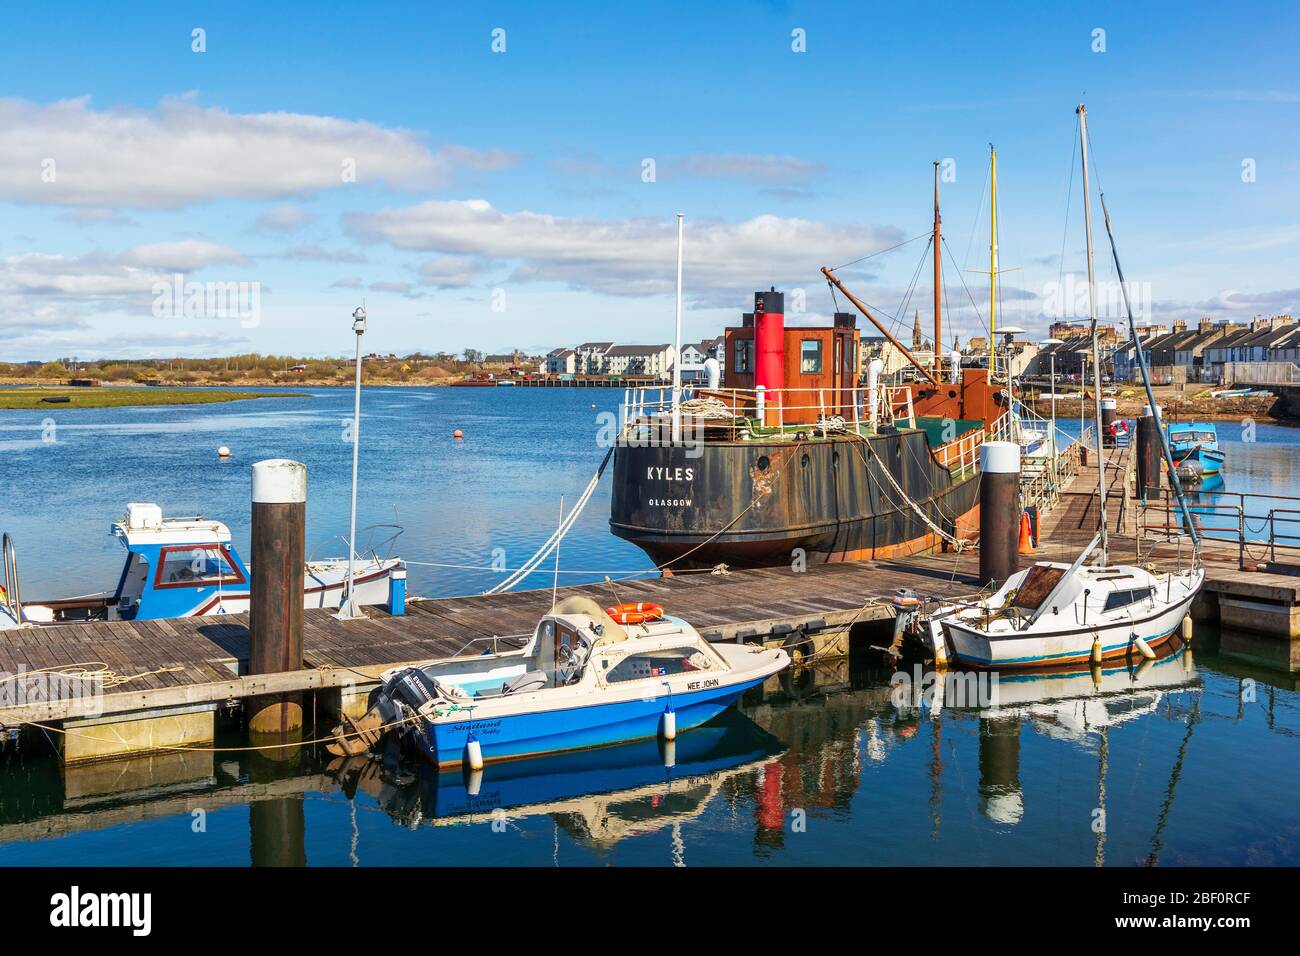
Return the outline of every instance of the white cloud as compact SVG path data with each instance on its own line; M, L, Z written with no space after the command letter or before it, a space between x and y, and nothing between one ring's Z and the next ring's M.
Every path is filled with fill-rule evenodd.
M315 218L313 214L295 204L278 204L261 214L254 222L252 228L256 232L292 232L301 229Z
M277 198L306 195L344 185L347 165L354 166L356 183L420 189L444 187L465 170L499 170L519 161L512 153L448 145L432 150L413 131L327 116L283 112L240 114L198 104L190 97L168 98L153 110L116 107L98 111L83 97L43 104L15 98L0 99L0 199L71 206L169 208L220 198Z
M353 250L343 249L333 249L312 243L292 247L284 252L277 254L275 258L282 258L299 261L315 261L345 263L363 263L367 261L366 256Z
M70 210L59 216L61 220L78 225L100 225L116 227L139 226L138 221L115 210L95 207L84 207Z
M676 220L571 218L524 211L509 213L500 211L484 200L461 201L430 201L407 207L344 215L344 228L360 241L385 242L399 249L434 252L450 256L473 257L482 265L496 259L514 262L513 281L550 281L610 294L637 295L671 292L675 279ZM795 218L761 215L739 223L688 220L685 235L685 273L687 289L698 299L708 290L747 291L769 285L812 286L821 284L818 267L857 258L900 242L900 230L887 226L842 226Z
M160 269L172 272L189 272L214 264L247 264L247 259L243 254L231 247L199 240L184 240L173 242L147 244L134 247L122 255L121 260L127 264L147 268Z
M247 261L236 249L195 239L176 242L140 245L119 253L92 252L79 256L27 253L0 259L0 314L32 317L52 307L51 303L86 310L94 308L147 309L152 300L154 283L171 283L175 273L187 273L211 265L246 265Z
M670 172L674 165L695 177L739 179L768 183L808 180L826 171L826 166L788 156L738 154L698 154L685 157L669 165Z
M440 288L455 288L464 287L473 283L482 272L482 263L469 256L441 256L421 264L419 272L421 283Z

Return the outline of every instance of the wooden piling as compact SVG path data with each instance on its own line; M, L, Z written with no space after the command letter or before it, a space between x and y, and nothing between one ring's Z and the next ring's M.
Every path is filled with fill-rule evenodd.
M1136 436L1137 455L1136 464L1138 495L1149 500L1158 500L1161 488L1162 456L1159 419L1149 406L1144 406L1142 415L1137 419Z
M980 446L981 479L980 490L980 554L979 581L981 585L1001 586L1018 568L1018 554L1020 514L1020 446L1012 442L986 442Z
M304 611L306 466L294 461L279 459L256 462L252 467L251 594L249 621L249 672L254 675L294 671L303 667L303 615ZM254 698L249 704L249 734L259 738L269 737L281 741L299 737L303 726L302 693L283 693Z

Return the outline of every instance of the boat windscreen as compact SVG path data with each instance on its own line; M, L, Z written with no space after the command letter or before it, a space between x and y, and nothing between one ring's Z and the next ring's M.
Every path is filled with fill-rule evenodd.
M1042 565L1036 565L1031 568L1020 586L1016 591L1011 602L1012 606L1025 611L1035 611L1050 595L1065 574L1065 568Z

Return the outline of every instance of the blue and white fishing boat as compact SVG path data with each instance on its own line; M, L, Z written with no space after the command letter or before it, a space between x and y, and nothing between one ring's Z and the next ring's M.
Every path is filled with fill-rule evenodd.
M396 668L380 676L385 682L372 708L360 721L339 727L329 751L341 755L363 752L389 728L394 728L432 763L444 767L521 758L612 745L662 735L669 738L708 722L751 688L784 669L791 661L786 651L738 644L710 644L685 620L665 615L653 605L628 613L627 605L605 610L589 598L571 596L542 618L524 648Z
M1169 443L1177 466L1189 475L1207 476L1218 474L1225 460L1225 454L1219 450L1216 426L1212 423L1182 423L1167 425Z
M151 620L238 613L249 610L251 573L231 542L231 534L226 524L199 516L164 518L160 506L150 503L130 503L123 518L111 524L111 533L121 541L127 555L115 589L72 597L28 602L10 598L10 626L103 620ZM389 603L393 575L404 589L405 564L398 558L383 558L373 555L356 560L353 574L356 602L365 606ZM349 570L346 557L306 562L305 571L304 606L310 608L338 608Z

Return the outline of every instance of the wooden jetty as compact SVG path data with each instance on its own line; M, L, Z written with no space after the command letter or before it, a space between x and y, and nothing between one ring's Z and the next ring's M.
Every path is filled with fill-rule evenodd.
M381 672L399 665L480 653L494 643L518 646L552 605L551 589L409 601L401 617L370 608L366 620L339 620L327 609L304 612L301 669L252 674L248 615L151 621L68 624L5 631L0 642L0 728L37 727L52 737L68 763L129 754L211 746L219 712L275 695L300 694L315 714L362 713ZM708 640L774 642L827 654L847 654L850 627L893 618L887 596L905 586L924 596L951 597L976 591L978 554L971 549L890 560L702 573L560 588L558 598L585 594L604 604L650 600L691 621ZM1293 672L1300 668L1300 578L1246 563L1247 551L1238 542L1206 540L1202 553L1207 567L1206 591L1193 610L1194 617L1249 631L1235 647L1243 658ZM1187 550L1167 535L1168 515L1160 516L1156 527L1135 501L1129 449L1116 449L1107 464L1108 484L1116 500L1111 548L1116 560L1140 558L1162 566L1187 558ZM1038 558L1070 559L1095 530L1096 462L1081 468L1059 495L1056 507L1042 518Z
M398 618L372 607L366 620L340 621L328 610L307 610L303 628L303 669L271 674L248 674L250 639L247 614L154 621L70 624L9 631L0 643L0 671L12 676L10 687L25 689L24 700L0 699L0 726L56 725L65 760L76 761L171 747L191 747L214 739L216 711L245 699L292 692L314 692L317 708L359 714L381 671L403 664L482 653L494 638L520 644L551 606L552 592L548 589L407 602L407 614ZM889 619L893 613L881 597L904 585L927 595L948 596L973 592L975 563L965 555L938 555L907 560L729 571L618 582L617 595L622 601L654 601L691 621L707 639L722 641L772 641L848 652L846 631L852 624ZM559 600L576 593L606 604L616 603L609 584L560 587ZM43 688L45 674L73 675ZM99 669L111 673L79 679L74 675Z

